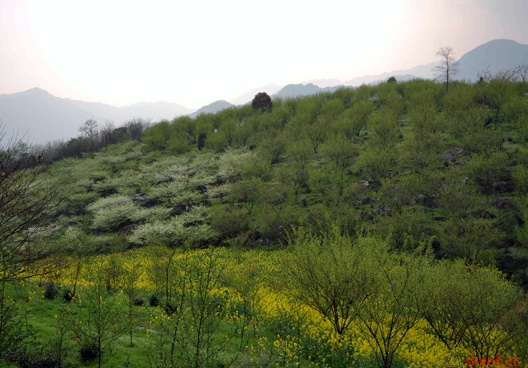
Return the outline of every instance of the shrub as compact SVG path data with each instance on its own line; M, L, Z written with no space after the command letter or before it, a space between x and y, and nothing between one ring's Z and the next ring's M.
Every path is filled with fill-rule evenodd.
M174 304L169 301L167 301L164 306L164 310L166 314L166 315L170 316L174 314L177 310L177 308Z
M51 356L44 356L40 355L38 356L26 355L28 356L23 356L17 359L20 368L61 368L62 366L57 358ZM43 353L47 355L49 354Z
M145 304L144 300L140 298L136 298L135 300L134 298L133 305L138 306L143 306Z
M44 285L45 288L44 293L43 295L45 299L49 300L53 300L58 296L59 290L56 284L52 282L49 282Z
M63 300L67 302L71 302L73 299L75 295L75 293L70 289L68 288L64 290L62 296Z
M157 296L158 295L152 294L149 299L149 305L153 307L155 307L159 306L159 300Z
M90 362L98 358L99 356L99 351L96 345L94 344L84 344L80 349L79 351L81 359L84 363Z

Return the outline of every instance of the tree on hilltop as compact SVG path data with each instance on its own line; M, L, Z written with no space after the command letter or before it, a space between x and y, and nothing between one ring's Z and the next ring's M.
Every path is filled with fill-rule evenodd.
M267 111L271 111L272 107L272 102L271 98L267 93L263 92L259 92L259 93L255 95L254 99L252 101L252 108L255 110Z
M449 88L449 84L452 79L452 76L458 72L458 62L454 56L454 51L452 47L441 47L436 54L440 59L440 61L438 65L434 67L433 71L434 71L437 79L445 83L447 92Z

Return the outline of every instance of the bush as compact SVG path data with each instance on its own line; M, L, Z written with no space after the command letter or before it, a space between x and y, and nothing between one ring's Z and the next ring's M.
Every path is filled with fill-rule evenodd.
M59 290L56 284L52 282L48 282L47 284L46 282L44 286L45 288L43 296L43 297L48 300L53 300L58 296L59 292Z
M140 298L136 298L135 300L134 298L133 305L138 306L143 306L145 304L144 300Z
M41 357L43 356L34 357L36 356L27 355L29 356L23 356L18 359L17 360L19 364L20 368L61 368L62 366L57 358L49 356Z
M167 301L164 306L164 310L167 316L171 316L172 315L177 311L177 307L172 303L168 301Z
M73 299L75 295L75 293L70 289L68 288L64 290L62 296L63 300L67 302L71 302Z
M157 296L158 295L152 294L149 299L149 305L153 307L155 307L159 306L159 300Z
M99 351L96 345L94 344L84 344L80 349L79 351L81 359L84 363L90 362L98 358L99 356Z

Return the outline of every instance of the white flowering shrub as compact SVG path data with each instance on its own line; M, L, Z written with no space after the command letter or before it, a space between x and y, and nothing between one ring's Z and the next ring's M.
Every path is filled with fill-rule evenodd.
M117 230L122 226L131 221L139 207L135 205L129 197L119 195L99 199L88 207L89 210L93 212L93 218L92 227L95 229L109 231Z
M251 155L251 154L245 147L240 149L228 149L220 156L219 161L219 165L218 174L223 180L228 181L236 179L240 174L246 162Z
M143 224L138 226L128 240L132 243L140 245L146 245L154 243L159 243L167 245L178 245L200 241L205 241L215 236L216 234L209 225L202 223L208 218L204 207L197 206L179 216L173 217L167 220L159 220Z

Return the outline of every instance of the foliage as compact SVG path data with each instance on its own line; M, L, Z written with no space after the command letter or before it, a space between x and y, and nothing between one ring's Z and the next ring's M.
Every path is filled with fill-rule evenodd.
M267 93L263 92L259 92L259 93L255 95L254 99L252 101L251 105L253 109L262 111L271 110L273 105L270 97Z

